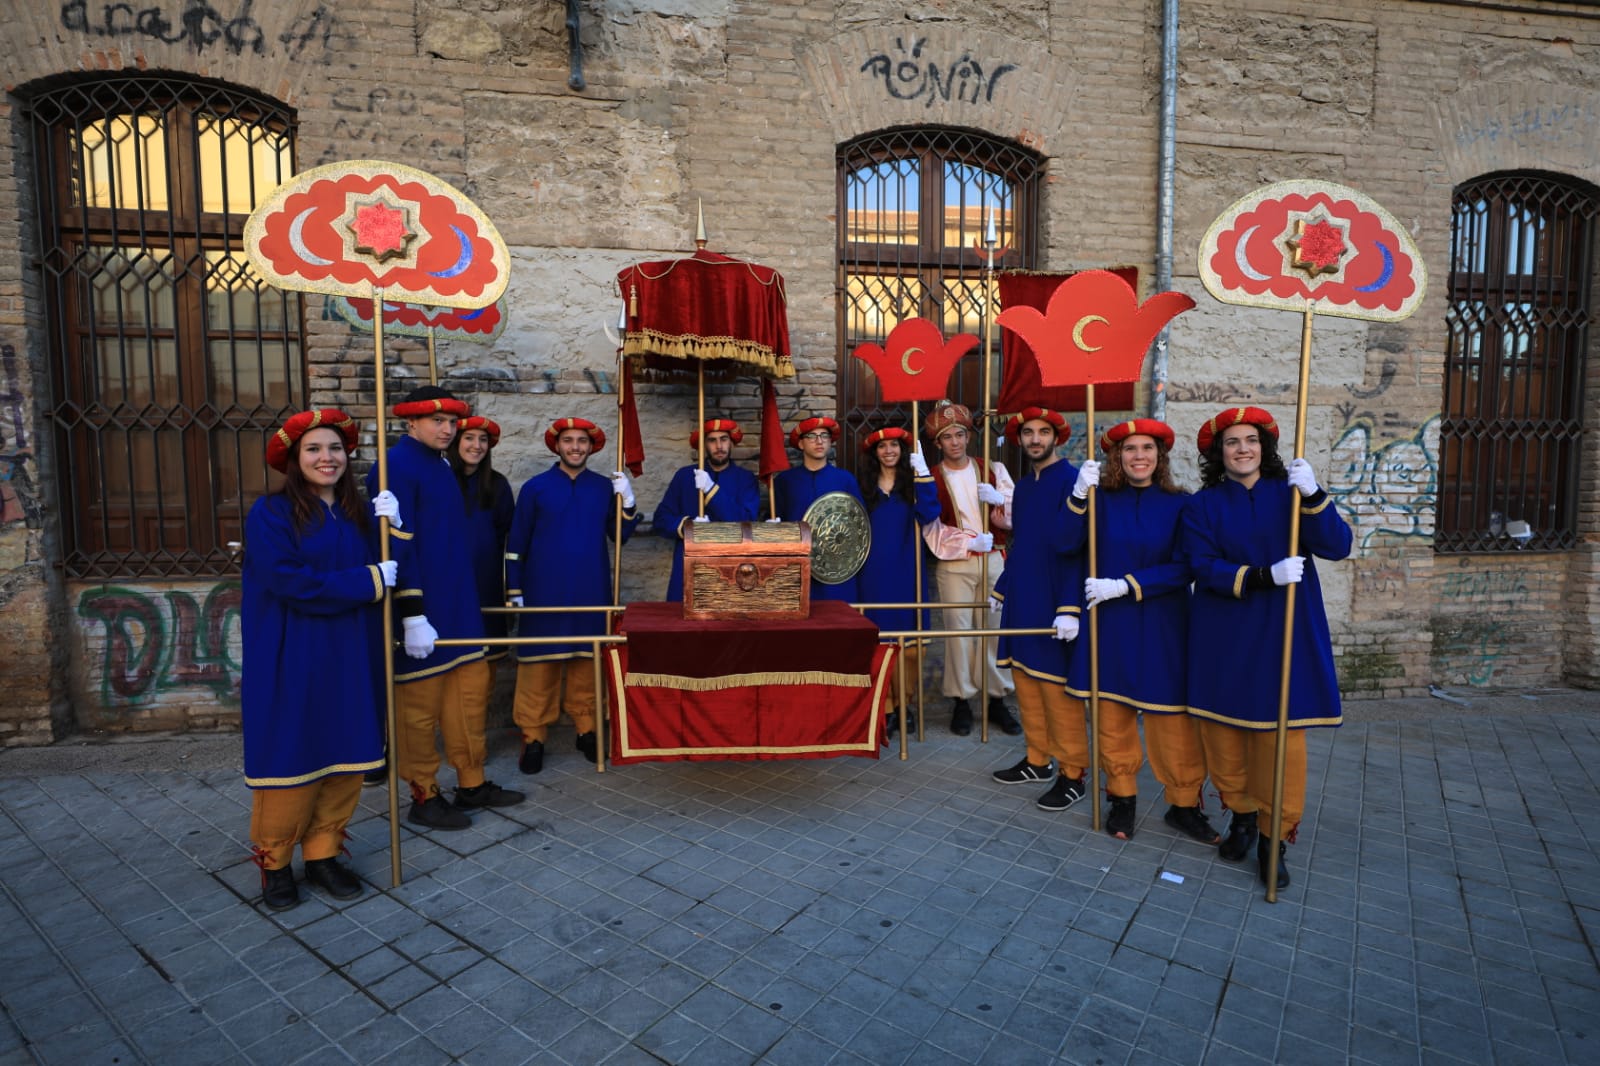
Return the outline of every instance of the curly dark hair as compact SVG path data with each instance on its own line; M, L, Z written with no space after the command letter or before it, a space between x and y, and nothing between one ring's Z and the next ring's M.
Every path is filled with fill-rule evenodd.
M1121 463L1122 441L1114 443L1106 455L1101 478L1101 488L1107 491L1114 491L1124 487L1128 484L1126 475ZM1158 439L1157 443L1158 460L1152 476L1152 484L1167 493L1177 494L1185 491L1173 480L1170 465L1170 449Z
M283 485L276 491L289 500L296 533L303 534L315 523L319 525L323 520L320 500L316 492L305 480L300 469L299 457L304 434L289 448ZM369 526L368 507L357 487L347 457L347 466L334 487L336 506L364 533Z
M1222 433L1218 433L1207 450L1200 456L1202 487L1209 488L1220 484L1228 478L1222 454ZM1260 477L1283 479L1287 477L1287 468L1279 453L1277 437L1257 427L1262 453L1260 468Z
M877 456L877 444L863 456L857 474L861 494L869 514L881 501L878 486L878 478L880 467ZM892 494L901 496L906 502L914 507L916 502L914 478L909 462L910 452L910 442L897 440L901 445L901 454L895 469L895 483Z

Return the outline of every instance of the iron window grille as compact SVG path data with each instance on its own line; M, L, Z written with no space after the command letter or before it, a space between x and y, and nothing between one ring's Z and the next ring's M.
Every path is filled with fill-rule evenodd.
M1570 549L1578 544L1577 511L1595 216L1600 202L1593 187L1547 175L1515 173L1480 177L1457 187L1454 196L1444 400L1440 428L1440 461L1435 550L1442 553Z
M254 274L242 250L243 225L253 207L293 173L294 116L262 96L208 81L153 75L68 81L25 96L37 174L37 230L53 394L48 409L58 454L65 569L70 576L90 579L219 576L238 572L227 545L241 538L246 509L277 480L263 462L267 434L307 401L300 297L268 287Z
M900 320L921 316L938 324L947 337L966 331L981 336L985 302L985 259L978 245L992 216L1003 255L996 255L995 269L1034 268L1037 261L1039 202L1044 163L1036 153L1010 142L967 130L920 127L869 134L842 145L838 152L838 303L837 404L843 435L838 454L854 458L863 435L887 424L909 424L910 404L883 404L874 372L850 353L861 343L881 343ZM978 412L983 401L981 345L952 374L948 396ZM999 332L992 322L997 306L989 314L993 340L994 398L999 388Z

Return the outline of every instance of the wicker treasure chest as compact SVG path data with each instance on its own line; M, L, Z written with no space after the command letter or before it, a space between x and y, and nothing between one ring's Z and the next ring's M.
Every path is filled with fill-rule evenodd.
M738 619L804 619L810 616L811 530L804 522L767 523L763 522L688 522L684 524L684 618L692 620Z

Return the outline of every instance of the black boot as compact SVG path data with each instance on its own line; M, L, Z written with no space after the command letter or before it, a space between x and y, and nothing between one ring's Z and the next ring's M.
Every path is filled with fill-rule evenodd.
M969 703L966 699L958 698L952 702L950 728L952 733L959 736L965 736L971 733L973 721L972 710Z
M270 910L281 911L293 908L301 902L291 864L279 869L262 869L263 902Z
M1257 845L1258 864L1260 881L1265 886L1268 882L1268 869L1271 852L1269 836L1260 836ZM1290 877L1286 868L1286 842L1280 840L1278 846L1277 885L1278 890L1286 888L1290 883Z
M1245 813L1234 812L1225 838L1219 847L1219 854L1222 859L1232 862L1241 862L1258 839L1257 812L1253 811Z
M1104 826L1108 834L1118 839L1129 840L1134 834L1137 818L1137 796L1118 796L1108 794L1109 810L1104 822Z
M305 879L308 884L325 892L336 899L350 899L362 893L362 883L354 873L334 857L316 860L306 860L305 865Z

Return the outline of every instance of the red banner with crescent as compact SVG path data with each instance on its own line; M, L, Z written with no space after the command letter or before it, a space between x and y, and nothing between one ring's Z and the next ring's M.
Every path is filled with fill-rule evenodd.
M498 338L505 329L505 307L503 299L487 307L470 310L430 306L384 300L384 326L386 334L425 337L429 331L479 343L489 343ZM373 329L372 312L373 302L369 299L336 296L329 298L329 304L335 314L358 329L369 332Z
M1337 183L1307 179L1282 182L1261 187L1232 205L1213 222L1200 246L1199 271L1207 290L1221 302L1302 312L1309 306L1317 314L1391 322L1409 317L1419 306L1426 287L1426 271L1414 241L1396 219L1368 196Z
M980 342L975 334L961 333L947 340L940 329L933 321L923 318L910 318L900 322L891 330L883 345L871 343L857 345L852 354L867 364L877 376L882 400L888 403L935 401L947 397L949 377L959 360Z
M509 254L493 224L466 196L442 180L417 169L385 161L361 160L326 165L304 172L277 189L250 215L245 228L245 247L252 264L265 280L279 288L369 299L375 287L389 296L414 303L470 310L492 305L503 293L509 279Z

